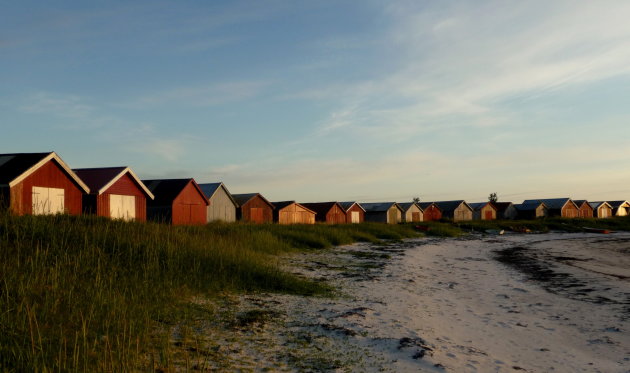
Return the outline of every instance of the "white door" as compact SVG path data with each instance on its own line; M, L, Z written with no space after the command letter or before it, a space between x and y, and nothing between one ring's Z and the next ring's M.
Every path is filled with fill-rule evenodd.
M358 211L351 211L351 223L359 223L360 215Z
M132 220L135 219L135 196L120 195L110 194L110 217L114 219Z
M65 190L60 188L32 187L32 212L34 215L51 214L63 213L64 211Z

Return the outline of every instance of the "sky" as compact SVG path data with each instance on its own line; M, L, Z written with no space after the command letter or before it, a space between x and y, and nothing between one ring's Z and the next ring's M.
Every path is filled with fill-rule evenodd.
M502 201L520 202L524 199L565 197L593 200L630 199L630 1L622 1L361 0L269 1L0 1L0 153L56 151L71 168L129 166L143 179L194 177L198 183L223 181L232 193L260 192L270 200L325 201L409 201L415 196L424 201L464 199L470 202L484 201L494 191Z

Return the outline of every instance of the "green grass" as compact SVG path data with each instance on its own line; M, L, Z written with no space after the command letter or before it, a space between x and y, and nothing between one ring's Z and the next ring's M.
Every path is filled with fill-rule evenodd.
M195 295L214 296L229 293L265 291L304 295L330 294L332 290L328 285L302 278L282 271L279 265L279 254L301 250L315 250L358 241L377 242L381 239L398 239L417 236L412 227L403 225L389 226L379 224L292 226L213 223L202 227L174 227L151 223L128 223L92 217L53 216L45 217L26 216L18 217L0 212L0 371L117 371L144 370L154 366L169 366L168 329L159 326L181 322L190 312L185 309ZM165 346L150 364L145 357L161 346ZM154 334L162 328L162 335Z

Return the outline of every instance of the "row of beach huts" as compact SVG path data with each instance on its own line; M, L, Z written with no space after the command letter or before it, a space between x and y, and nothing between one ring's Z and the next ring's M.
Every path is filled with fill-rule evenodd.
M193 178L142 180L128 167L117 167L72 169L54 152L0 154L0 203L17 215L66 213L71 214L89 214L118 219L143 221L150 220L178 225L196 225L219 220L227 222L242 221L261 223L297 224L332 223L360 223L366 221L394 224L402 222L418 222L448 219L455 221L504 219L530 219L546 217L567 217L602 218L630 215L629 201L604 201L592 202L567 198L527 200L519 204L508 202L490 202L468 203L464 200L409 203L385 202L379 203L337 202L298 203L294 201L271 202L259 193L231 194L222 182L198 184Z

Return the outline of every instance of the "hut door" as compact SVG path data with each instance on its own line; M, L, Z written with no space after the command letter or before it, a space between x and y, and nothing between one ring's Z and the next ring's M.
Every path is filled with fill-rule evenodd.
M412 212L412 222L420 222L420 213L418 212Z
M492 211L485 211L485 220L492 220L493 218L493 216Z
M64 213L64 205L65 193L64 189L58 188L32 187L32 212L34 215Z
M351 211L351 223L359 223L359 220L360 216L358 211Z
M135 196L120 195L110 194L110 217L116 219L131 220L135 219Z
M392 224L396 224L398 221L397 209L394 207L393 207L388 210L388 219L387 223Z
M250 213L250 219L252 222L259 223L263 223L263 209L261 208L251 208Z

